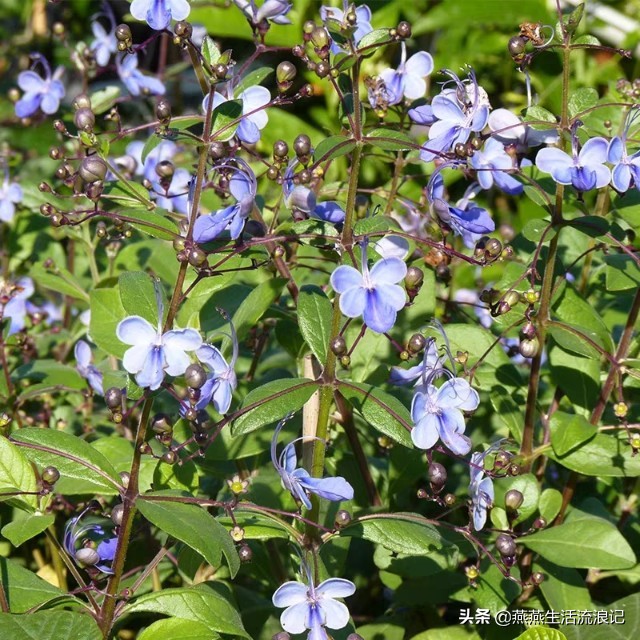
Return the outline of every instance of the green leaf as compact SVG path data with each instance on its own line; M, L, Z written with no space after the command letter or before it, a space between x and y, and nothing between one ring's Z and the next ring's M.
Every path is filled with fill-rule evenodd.
M359 41L357 47L359 52L361 52L365 49L372 48L366 52L367 56L373 54L376 46L377 45L390 42L391 38L390 33L388 28L382 28L380 29L375 29L363 36Z
M63 267L56 267L52 269L45 268L42 262L35 263L30 271L30 275L38 285L61 294L67 295L78 300L89 301L89 295L82 284L73 274Z
M596 517L587 517L578 519L519 538L519 542L551 562L563 567L605 569L623 569L632 567L636 562L635 554L624 537L614 525L603 519Z
M37 493L37 484L35 474L31 464L21 449L4 437L0 435L0 500L8 499L1 494L10 493L16 490L33 493ZM10 496L10 498L18 500L34 509L37 504L36 495L24 495L14 496Z
M171 536L182 542L199 553L214 568L219 567L222 552L229 563L231 578L235 576L240 566L240 561L228 531L210 514L198 505L172 501L171 496L175 497L175 493L169 492L155 492L141 496L136 502L136 506L145 518ZM152 500L154 496L166 498L162 500Z
M604 218L597 216L584 216L572 220L567 223L567 226L569 226L592 238L600 238L610 231L610 227L609 222Z
M156 621L147 627L137 636L137 640L167 640L169 637L172 640L215 640L220 638L219 634L213 633L209 630L208 626L200 622L178 618L169 618Z
M314 158L315 162L326 161L349 154L356 147L356 141L346 136L339 135L335 135L324 139L314 150Z
M112 85L94 92L90 95L91 105L91 110L97 115L104 113L110 109L115 105L117 99L120 95L120 87Z
M158 323L158 308L154 284L150 276L143 272L126 272L121 274L118 280L121 302L126 314L130 316L139 315L150 322L153 327L156 327Z
M550 123L556 125L557 121L556 116L545 108L535 105L526 109L526 113L524 118L525 122L529 123L532 128L540 130L549 130L551 127L545 125L542 123Z
M21 366L14 370L11 377L16 382L24 379L36 382L42 382L49 386L53 387L57 386L81 390L86 388L86 382L79 374L75 368L53 360L41 359L43 360L33 360ZM27 389L31 391L31 384Z
M571 286L567 284L552 302L554 312L559 319L572 326L582 329L586 329L593 333L585 332L589 335L594 335L598 337L598 343L610 354L613 350L613 342L609 330L592 304L586 300Z
M444 540L436 527L431 524L423 517L415 514L402 512L391 514L379 514L363 516L345 527L340 531L340 536L346 536L362 538L379 544L393 552L414 556L428 555L434 551L450 544Z
M491 403L496 413L496 418L503 423L518 443L522 442L524 418L524 411L522 405L518 404L506 389L501 386L496 386L491 389L490 394Z
M610 620L621 617L624 622L594 625L564 625L560 628L565 634L568 640L627 640L640 637L640 594L635 593L599 608L598 609L605 612L605 616ZM616 612L623 612L621 616Z
M558 456L562 456L574 449L595 436L597 432L596 427L590 423L582 416L574 414L570 414L560 411L556 411L552 416L550 421L551 441L554 451Z
M55 517L52 515L39 515L29 514L22 518L16 518L2 528L1 533L16 548L28 540L38 535L44 531L55 522Z
M640 285L640 268L636 260L633 256L619 254L605 256L606 268L605 272L606 276L606 287L608 291L619 291L636 290Z
M485 559L480 566L480 575L477 581L477 589L469 588L465 589L469 596L475 603L478 608L488 609L494 616L499 611L507 609L512 601L516 599L521 592L522 588L519 584L504 577L498 567L487 559ZM519 577L517 568L514 567L510 572L516 579Z
M481 640L481 636L471 629L459 624L457 626L441 627L435 628L419 633L418 635L412 636L411 640Z
M514 640L566 640L566 636L561 632L555 629L549 627L535 626L530 628L519 636Z
M9 609L13 614L23 613L37 606L59 599L66 602L76 600L71 596L69 596L59 588L47 582L32 572L22 567L16 562L0 556L0 581L4 589Z
M495 504L500 505L504 505L504 497L507 491L512 489L520 491L524 498L523 503L518 510L518 516L514 523L519 523L525 520L537 511L540 492L538 482L533 474L524 474L513 478L502 478L498 479L494 482L495 494Z
M569 116L573 118L582 112L593 107L597 104L599 98L598 93L594 88L579 88L573 91L572 91L568 101L568 106Z
M390 229L390 219L383 215L372 215L374 216L364 218L356 222L353 232L355 236L365 236L377 232L386 231Z
M565 467L584 475L608 477L635 477L640 476L640 456L633 456L625 433L619 433L615 435L599 433L594 437L570 452L562 456L558 456L553 451L549 452L549 456Z
M215 65L221 56L221 52L219 48L213 40L206 34L203 39L202 44L201 51L204 59L208 64L210 66Z
M103 198L128 206L139 207L143 204L150 207L155 207L154 203L150 200L148 190L140 184L133 182L124 182L121 180L106 183L102 195Z
M594 607L583 577L577 569L562 567L556 565L541 558L534 570L539 571L545 575L545 579L540 587L551 610L558 611L572 609L592 610Z
M276 519L272 517L268 517L262 514L241 512L241 504L238 509L234 511L235 520L228 518L219 518L220 523L230 528L237 524L244 530L244 539L253 540L267 540L275 538L288 539L290 534L288 530Z
M226 596L219 593L209 584L205 583L193 588L175 588L147 594L142 596L124 608L122 615L128 615L134 613L156 613L176 618L195 621L203 624L211 631L233 635L238 635L252 640L244 629L239 613Z
M162 141L162 138L156 134L152 134L146 141L144 144L141 155L141 162L144 164L148 156L155 148L159 146Z
M210 140L226 141L232 139L239 125L239 119L242 115L243 106L241 100L229 100L220 104L213 110L212 117L212 130Z
M556 489L548 488L541 493L538 505L540 516L550 523L553 521L560 511L562 503L562 493Z
M582 19L584 13L585 3L581 3L567 16L563 16L563 21L564 27L567 33L572 34L576 31ZM597 93L596 96L597 99Z
M418 145L409 135L401 131L387 128L377 128L367 133L364 139L366 143L370 144L375 147L380 149L394 151L410 150L418 147Z
M339 390L357 412L371 425L379 431L393 440L409 448L413 448L410 432L413 424L409 411L397 398L371 385L342 381L339 386Z
M116 335L117 324L127 316L117 288L93 289L90 294L90 307L91 311L90 322L90 334L94 343L108 354L121 358L129 347L119 340Z
M303 378L291 378L271 381L251 391L245 398L239 410L247 410L233 422L232 431L234 436L247 434L265 425L279 421L289 413L297 411L301 408L319 387L317 382Z
M95 621L87 614L68 611L41 611L25 615L14 615L6 613L0 613L0 637L15 640L59 640L63 638L67 640L101 640L103 636Z
M590 412L597 402L600 386L600 364L598 360L582 357L569 352L552 342L548 352L552 382L562 389L574 406L577 412L580 407L584 413Z
M120 487L120 477L106 458L87 442L67 433L50 429L24 428L12 434L11 440L23 449L25 454L41 468L52 466L56 467L60 473L60 478L56 484L56 491L69 495L92 494L116 495Z
M264 67L260 67L244 75L242 80L234 90L235 95L239 96L246 89L260 84L274 73L274 68L265 66Z
M573 40L573 44L584 44L598 46L602 45L599 39L594 36L587 34L580 36Z
M545 241L546 242L550 241L557 233L554 229L547 231L550 225L550 223L547 219L535 218L526 223L522 230L522 235L531 242L538 243L541 239L546 230Z
M242 341L249 331L262 317L273 303L280 295L284 286L287 281L283 278L272 278L256 286L239 306L232 320L239 341ZM224 352L229 348L231 342L229 338L225 338L220 349Z
M324 292L319 287L312 285L306 285L300 288L297 307L299 327L303 337L320 363L324 364L327 357L328 347L331 336L331 329L333 308L331 303Z
M564 350L593 359L599 359L602 355L602 351L607 351L598 333L583 327L578 327L564 323L555 322L551 321L548 326L548 332L554 339ZM601 348L600 352L595 345Z
M164 215L167 212L159 207L152 211L141 208L132 207L118 213L118 217L124 221L129 223L136 229L152 237L164 240L172 240L180 234L177 226L174 221Z

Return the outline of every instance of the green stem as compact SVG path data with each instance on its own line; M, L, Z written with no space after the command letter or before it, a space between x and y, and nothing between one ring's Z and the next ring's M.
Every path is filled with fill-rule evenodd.
M320 389L318 417L315 435L316 439L305 443L303 447L311 447L311 452L305 451L303 458L311 461L309 471L313 477L322 477L324 466L326 441L331 410L333 404L336 379L336 369L337 359L332 350L328 349L322 375L323 384ZM354 115L352 132L356 145L352 153L344 222L341 241L343 247L350 253L353 245L353 228L355 216L355 207L363 147L359 83L360 59L358 58L352 69ZM318 537L318 529L311 523L317 523L319 515L319 501L312 495L312 508L307 516L311 522L306 525L306 535L313 540ZM330 336L332 341L339 334L342 316L339 306L339 296L335 295L333 306Z
M153 398L147 398L142 410L135 441L135 445L128 486L123 497L123 518L119 530L117 547L112 566L113 573L107 585L106 595L99 618L99 625L105 640L109 637L113 623L117 600L116 595L119 590L132 531L134 518L136 511L135 502L139 493L138 484L142 451L146 438L146 432L153 404Z

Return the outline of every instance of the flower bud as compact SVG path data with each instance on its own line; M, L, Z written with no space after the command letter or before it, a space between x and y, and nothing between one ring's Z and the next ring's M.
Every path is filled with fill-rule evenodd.
M158 434L172 433L173 426L168 415L163 413L157 413L152 419L151 423L151 427L154 432Z
M521 469L520 465L513 463L509 465L508 471L509 475L514 476L514 477L519 475L521 471Z
M505 497L505 506L508 511L517 511L521 506L523 504L524 498L523 494L519 490L511 489L506 492Z
M172 465L177 461L177 455L173 450L172 452L171 450L164 453L161 459L167 464Z
M197 419L198 415L196 410L191 407L185 411L184 416L185 419L191 422L193 422Z
M299 134L295 139L293 145L293 149L297 156L302 156L309 155L311 151L311 142L309 136L303 134Z
M503 301L508 305L510 309L517 305L520 300L520 294L512 289L506 293L503 297Z
M43 471L41 476L43 481L50 485L52 485L56 483L60 477L60 472L56 467L52 466L47 466Z
M174 30L175 35L181 38L186 39L191 38L193 31L192 25L188 22L183 20L176 23Z
M91 109L86 107L84 107L77 110L74 115L74 123L78 130L87 132L92 130L95 124L95 115Z
M95 549L88 547L79 549L75 554L76 561L83 565L88 566L94 566L100 561L100 557L98 553Z
M497 537L496 542L496 548L502 556L511 556L515 555L516 551L516 543L510 535L502 533Z
M190 364L185 371L184 378L185 376L185 381L190 388L199 389L205 384L207 377L205 370L200 364Z
M346 640L364 640L364 639L360 634L356 633L350 633Z
M212 70L215 76L218 80L223 80L226 78L228 71L228 66L224 64L219 63L214 65Z
M522 327L520 332L521 334L521 338L533 339L536 335L536 329L533 323L529 321Z
M424 278L424 274L420 268L416 267L410 267L407 269L407 273L404 280L406 287L412 289L418 289L422 285Z
M351 514L347 510L341 509L336 513L335 520L335 526L339 528L345 527L351 522L352 518Z
M207 256L204 251L196 247L189 250L188 261L192 266L196 267L200 267L204 265L207 260Z
M509 556L502 556L502 560L504 564L507 568L511 568L512 567L516 564L516 560L517 560L515 555L511 555Z
M444 501L447 506L453 506L456 502L456 496L453 494L449 493L444 496Z
M227 155L227 151L223 142L218 141L214 141L210 143L208 153L211 158L215 160L219 160L223 158Z
M242 563L247 563L252 561L253 557L253 552L248 544L244 543L238 549L238 555Z
M407 345L407 350L412 354L416 354L423 350L426 344L426 340L422 334L415 334L411 336Z
M124 43L127 48L132 44L132 33L130 27L126 24L122 23L117 26L115 30L115 36L118 42Z
M124 511L124 504L118 504L113 507L110 515L111 519L114 523L117 526L121 525L123 519Z
M286 632L282 631L282 632L277 633L272 636L272 640L290 640L291 636Z
M343 355L340 359L341 364L344 368L348 368L350 366L351 360L349 355Z
M447 472L445 468L442 464L438 463L433 463L429 465L428 476L430 483L434 489L438 490L442 488L445 484L447 480Z
M94 202L97 202L101 197L104 190L104 183L101 181L96 181L89 184L85 190L85 194L88 198Z
M329 46L330 42L330 38L328 33L324 27L318 26L313 31L311 34L311 41L316 49L322 49Z
M501 255L503 248L502 243L496 238L489 238L484 247L485 258L492 260L497 259Z
M329 63L322 61L317 64L315 69L316 75L320 78L324 78L328 76L331 70Z
M524 38L520 36L515 36L509 39L508 45L508 49L511 56L515 58L519 56L525 52L526 42Z
M155 113L157 120L163 125L167 125L170 123L172 115L171 106L168 100L162 98L156 103Z
M108 407L113 410L121 408L122 404L122 391L116 387L112 387L107 389L105 393L105 401Z
M546 527L548 523L546 519L542 517L538 517L533 523L533 528L536 529L542 529Z
M297 74L297 70L294 64L288 61L283 61L277 66L276 71L276 79L279 84L290 84L292 80L294 80Z
M75 97L72 104L73 108L77 111L84 108L91 110L91 101L89 95L82 93Z
M531 576L531 581L534 585L538 585L545 581L545 576L543 573L539 572L534 572Z
M346 352L346 342L343 336L336 336L331 342L330 347L332 352L337 356L343 356Z
M277 140L273 146L273 154L274 158L280 158L278 159L286 158L289 150L287 143L283 140Z
M436 277L439 282L448 283L451 279L451 272L449 267L445 264L441 264L436 267L435 273Z
M120 472L119 475L121 479L122 485L125 489L127 489L129 485L130 479L130 474L127 472Z
M171 161L164 160L157 163L155 167L155 171L157 175L161 178L166 180L170 182L175 172L175 167Z
M92 183L105 178L107 171L107 165L103 159L96 155L91 155L84 158L79 169L79 175L85 182Z
M521 355L526 358L531 358L535 357L538 353L539 349L539 340L535 337L532 339L525 339L521 340L519 346L518 350Z
M411 37L412 32L412 28L410 23L406 21L400 21L396 27L396 31L397 35L404 39Z

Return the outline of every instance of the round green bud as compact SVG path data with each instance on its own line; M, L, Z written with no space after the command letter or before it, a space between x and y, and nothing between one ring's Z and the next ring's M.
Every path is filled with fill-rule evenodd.
M96 155L90 155L83 159L79 169L79 175L85 182L92 183L105 178L107 171L107 165L103 159Z
M294 80L297 74L297 70L294 64L288 61L283 61L277 66L276 71L276 76L277 82L283 84L287 84Z
M310 154L311 148L311 142L309 136L304 134L299 134L295 139L293 145L293 149L297 156L305 156Z
M56 467L52 466L47 466L42 472L41 476L43 481L50 485L52 485L56 483L60 477L60 472Z
M517 511L521 506L523 504L524 498L523 494L519 490L513 489L509 489L505 494L505 506L508 511Z
M336 514L334 522L336 527L340 528L347 526L351 522L352 518L351 514L347 510L341 509Z
M82 107L77 110L74 115L74 123L78 130L88 132L92 130L95 124L95 115L91 109L87 107Z
M117 526L121 525L123 519L124 511L124 504L118 504L113 507L110 515L111 519L114 523Z

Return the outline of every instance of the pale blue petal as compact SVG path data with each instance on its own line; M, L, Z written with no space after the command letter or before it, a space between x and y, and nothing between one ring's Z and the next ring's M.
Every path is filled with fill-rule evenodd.
M454 378L445 382L438 391L435 402L439 409L451 408L455 408L467 411L472 411L478 408L479 402L479 397L477 393L464 378Z
M42 93L28 93L15 103L15 113L17 117L22 118L30 117L39 109L42 98Z
M82 340L81 340L76 343L74 350L74 354L78 367L85 369L91 363L92 357L91 350L88 344Z
M580 191L588 191L596 187L597 174L589 167L573 167L571 171L572 179L571 181L573 186Z
M254 144L258 142L260 138L260 130L256 124L252 122L247 118L243 118L238 127L236 133L240 140L248 144Z
M142 369L135 377L137 383L140 387L155 390L161 386L164 376L164 367L165 361L162 347L155 346L148 350L148 355Z
M314 209L310 211L310 217L319 219L336 224L344 222L345 216L345 212L337 202L333 201L327 201L316 205Z
M45 89L45 80L33 71L23 71L18 76L17 83L19 87L23 92L32 93L42 93Z
M331 276L330 280L332 288L338 293L343 293L352 288L359 288L363 286L363 278L359 271L352 267L347 265L343 265L334 270ZM361 311L355 314L359 315Z
M629 189L631 182L631 171L629 165L620 163L613 168L611 180L612 186L618 191L624 193Z
M190 3L186 0L167 0L169 10L170 10L172 19L178 21L183 20L187 18L190 12Z
M363 319L366 325L372 330L378 333L385 333L391 329L395 323L397 315L397 310L393 307L389 305L384 295L377 288L372 290L362 289L366 294L366 298L363 315ZM342 304L342 297L340 301Z
M352 486L342 477L312 478L300 479L301 486L307 490L329 501L336 501L349 500L353 499L354 491Z
M171 20L171 13L166 4L166 0L152 0L146 15L146 21L152 29L159 30L165 29L169 24Z
M260 109L270 102L271 98L269 90L259 85L255 85L242 92L238 97L243 102L243 114L247 116L246 119L255 125L259 129L264 128L268 121L268 115L265 109Z
M579 160L581 164L586 165L601 164L607 160L607 154L609 143L603 137L596 137L588 140L582 148L579 154Z
M348 597L354 594L356 590L355 584L349 580L341 578L331 578L324 581L317 586L315 590L317 595L326 598L341 598ZM330 627L333 628L341 628L339 627Z
M158 332L147 320L139 316L129 316L121 321L116 328L116 334L119 339L126 344L132 345L149 344L155 343L158 337Z
M215 410L222 415L226 414L228 411L232 401L232 394L234 386L233 386L226 380L219 379L217 387L213 391L212 400Z
M573 160L568 154L557 148L544 148L539 151L535 160L535 164L540 170L553 176L555 181L565 185L571 183L570 171L573 166Z
M408 75L415 75L420 77L424 77L430 75L434 68L434 64L433 57L428 52L420 51L408 58L405 68Z
M432 108L434 116L439 120L443 120L449 123L453 123L461 125L465 122L466 117L457 102L445 96L439 95L434 98L432 102Z
M304 632L307 628L306 621L310 606L306 601L292 605L281 614L280 621L281 625L285 631L295 634Z
M436 116L434 115L433 110L430 105L422 105L408 111L408 114L411 119L418 124L423 125L431 125L436 120Z
M380 285L376 285L375 291L378 298L382 300L396 312L404 308L406 301L406 294L404 289L398 285L382 284Z
M53 93L48 93L43 95L40 107L43 113L48 114L53 114L58 110L59 106L59 98Z
M272 597L273 605L278 608L283 608L306 602L308 589L307 585L298 582L290 581L280 586L274 593Z
M621 161L625 152L625 146L623 142L620 137L616 136L612 138L609 144L607 152L607 161L613 164L615 164Z
M390 284L394 285L403 280L407 272L406 264L398 258L391 258L379 260L373 267L370 274L371 280L375 285L384 284Z
M225 373L229 368L228 364L217 347L207 344L205 344L197 349L196 354L197 358L211 370L214 374L219 375Z
M325 625L331 629L340 629L344 627L348 624L350 616L348 609L345 604L331 598L323 598L318 604L318 606L321 610Z
M468 454L472 445L470 439L463 435L465 427L464 418L461 412L457 409L447 409L441 413L437 421L440 437L443 443L448 448L454 453L461 456Z
M125 370L131 374L135 374L142 370L150 353L155 347L151 344L139 344L130 348L124 353L122 362Z
M411 437L414 444L418 449L428 450L434 447L439 438L438 419L434 414L426 413L418 422L411 431Z
M391 367L389 382L394 385L401 386L409 385L410 384L421 376L423 368L423 365L417 365L405 370L398 366Z

